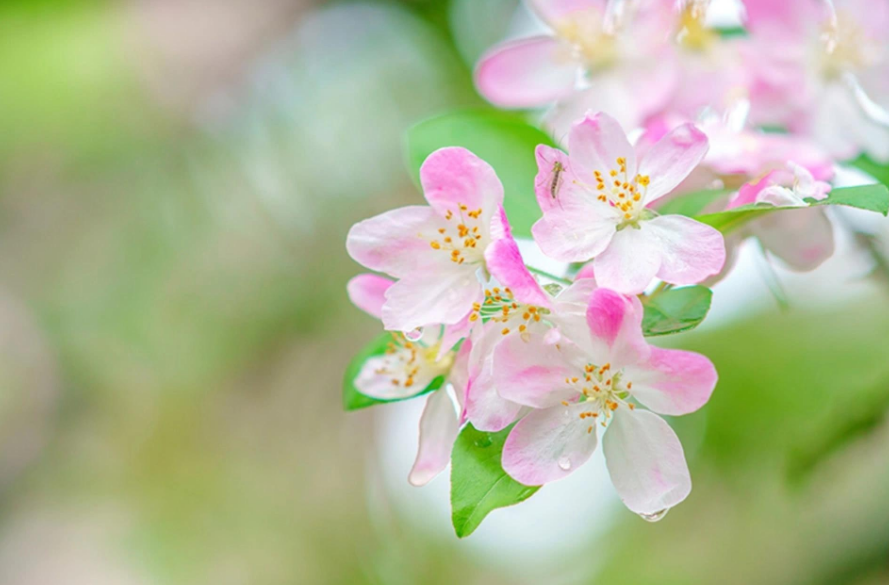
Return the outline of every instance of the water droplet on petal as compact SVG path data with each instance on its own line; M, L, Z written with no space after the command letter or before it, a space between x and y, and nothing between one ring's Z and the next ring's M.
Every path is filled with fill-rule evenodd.
M558 461L558 465L562 470L567 471L571 469L571 460L566 457L560 457Z
M667 514L669 512L669 508L649 514L641 513L638 515L644 520L648 522L657 522L664 518Z
M405 338L410 341L413 342L419 341L423 337L423 332L422 328L417 328L409 332L404 333Z

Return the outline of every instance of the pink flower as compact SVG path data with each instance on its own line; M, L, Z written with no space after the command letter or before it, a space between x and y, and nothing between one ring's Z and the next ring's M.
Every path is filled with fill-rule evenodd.
M659 513L683 501L690 492L691 482L680 441L666 422L656 414L681 415L696 411L708 401L717 381L717 373L708 358L692 352L662 349L646 344L641 331L642 308L637 298L629 299L611 290L599 289L593 293L586 314L587 332L570 343L566 340L552 346L534 338L528 341L512 336L500 343L496 351L496 383L502 397L534 409L517 423L504 445L502 464L509 475L526 485L541 485L567 476L588 460L598 444L598 428L603 428L603 447L611 480L625 505L634 512L647 515Z
M461 415L468 381L468 361L472 343L468 341L457 351L452 350L453 344L440 335L441 327L427 327L420 340L412 341L395 332L385 354L368 359L354 381L356 389L367 396L381 400L396 400L410 398L424 391L436 378L445 377L447 382L429 394L419 425L419 443L417 456L408 480L415 486L425 485L440 473L448 464L453 444L465 419ZM375 275L365 274L353 278L348 285L349 296L355 305L378 318L383 308L385 291L392 285L392 281ZM453 400L447 388L448 384L453 388Z
M381 314L385 329L407 331L430 324L456 325L467 317L474 304L482 300L483 282L491 275L525 302L544 305L549 301L524 265L503 210L503 187L492 167L463 148L443 148L430 155L419 172L428 206L411 206L393 210L357 224L349 231L347 249L352 258L369 269L388 274L399 280L386 291Z
M480 430L494 432L499 431L515 421L523 406L500 397L494 382L494 373L497 366L494 359L495 349L502 340L516 336L527 342L534 338L542 339L547 343L555 343L564 335L570 335L584 323L584 315L592 292L596 287L595 278L581 278L570 286L560 291L552 298L551 309L516 302L510 291L497 288L487 291L485 300L473 317L482 316L487 321L473 330L473 343L469 363L470 378L466 396L466 415L474 427Z
M537 198L545 215L531 229L543 253L557 260L569 262L585 261L594 258L595 273L600 286L631 294L641 293L655 277L673 284L695 284L720 271L725 259L725 249L722 236L717 230L686 217L672 215L658 216L647 207L680 184L706 155L707 137L691 124L682 125L667 134L637 162L637 154L619 124L604 113L588 116L571 128L568 156L542 145L537 148L538 165Z
M809 135L838 158L850 158L862 150L879 160L889 160L889 132L885 128L889 115L889 46L885 32L889 26L889 5L883 0L835 0L831 3L808 0L744 0L751 35L745 58L752 76L751 93L754 121L758 124L779 124Z
M676 12L672 2L665 0L634 0L608 3L604 0L532 0L530 5L553 33L505 43L494 48L481 59L476 70L476 84L481 94L495 105L507 108L540 107L555 103L559 106L551 118L552 126L563 127L565 120L572 122L590 108L609 111L627 124L634 125L665 105L675 82L670 40L676 26Z
M800 271L812 271L834 254L834 241L832 225L821 207L769 214L750 223L745 234L755 236L765 249L783 261L789 268ZM828 183L816 180L805 167L790 162L785 169L773 171L757 182L744 185L736 196L730 203L730 207L759 203L785 207L809 207L808 199L821 200L827 197L832 187Z

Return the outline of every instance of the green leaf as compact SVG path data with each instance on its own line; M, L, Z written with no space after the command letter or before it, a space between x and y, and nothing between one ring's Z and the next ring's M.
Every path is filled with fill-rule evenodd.
M525 121L518 115L486 110L471 110L445 114L420 122L407 131L407 154L409 167L414 177L418 179L420 166L431 153L443 147L458 146L466 148L490 164L496 171L505 188L504 206L515 234L519 236L530 237L530 228L541 215L534 191L534 182L537 172L535 149L539 144L555 146L550 136Z
M514 480L502 469L501 460L503 446L512 426L497 433L488 433L477 430L469 423L462 431L455 442L452 453L451 488L452 522L458 537L462 538L471 534L491 511L522 502L538 491L541 486L526 486Z
M712 296L712 291L704 286L697 285L680 288L674 288L649 297L643 297L644 308L643 327L644 335L650 337L677 333L695 328L704 320L710 308Z
M701 214L707 206L732 192L733 191L722 189L708 190L697 191L673 198L656 208L657 213L664 215L671 214L676 214L691 217Z
M889 164L884 164L874 161L865 154L848 163L848 164L865 172L883 184L889 186Z
M417 393L409 397L391 400L382 400L369 397L359 392L354 383L365 363L369 359L384 354L392 340L392 336L389 332L379 336L361 350L350 362L346 369L343 384L343 405L345 410L352 411L384 403L395 402L412 398L437 390L443 385L445 378L441 376L434 379L428 386Z
M810 206L842 205L880 213L885 216L889 213L889 188L882 184L872 184L862 186L839 188L833 189L828 197L821 201L809 200ZM741 227L752 220L769 213L792 211L802 207L778 207L765 204L751 204L722 212L695 216L696 220L720 230L723 234L727 234Z

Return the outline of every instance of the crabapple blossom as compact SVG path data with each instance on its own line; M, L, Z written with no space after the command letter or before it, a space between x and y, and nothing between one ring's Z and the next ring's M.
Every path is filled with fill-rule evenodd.
M549 345L537 336L527 340L515 335L504 340L495 349L495 381L502 397L532 409L511 431L503 448L503 469L514 479L528 485L539 485L566 477L590 458L598 443L599 428L603 434L603 447L611 480L625 505L638 514L656 514L682 502L690 492L691 483L681 444L669 425L655 413L680 416L697 410L708 401L718 378L711 361L697 353L656 348L645 343L641 330L642 309L638 299L626 297L602 287L592 293L586 313L584 334Z
M424 392L436 379L442 377L452 386L457 403L456 407L444 384L429 394L420 420L418 453L409 477L410 483L417 486L425 485L441 472L449 462L451 449L464 420L461 411L468 381L468 359L472 343L467 342L457 351L450 348L442 349L441 328L426 327L420 340L411 341L402 334L394 332L384 354L367 359L354 381L355 388L364 395L381 400L396 400L409 398ZM372 316L379 318L385 301L384 292L392 285L392 281L375 275L365 274L352 279L346 288L354 304Z
M492 168L466 149L453 147L440 149L429 156L422 166L419 177L429 206L409 206L387 212L352 226L347 239L347 249L352 258L367 268L391 275L398 280L386 292L381 314L384 326L390 330L410 331L431 323L453 325L465 320L474 304L482 300L483 282L489 274L506 286L510 286L522 301L545 306L548 300L525 267L503 209L503 186Z
M725 259L724 239L717 230L689 218L675 215L659 216L648 207L680 184L706 155L707 137L691 124L681 125L667 134L639 158L617 121L602 112L580 120L571 130L567 155L542 145L537 150L539 173L536 185L543 216L533 227L532 232L542 251L554 259L567 262L593 261L598 285L629 294L641 293L655 277L672 284L695 284L720 271Z

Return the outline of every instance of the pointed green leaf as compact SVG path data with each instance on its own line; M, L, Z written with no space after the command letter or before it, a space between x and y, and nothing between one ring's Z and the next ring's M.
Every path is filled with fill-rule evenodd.
M808 200L811 206L843 205L869 211L877 212L885 216L889 213L889 188L882 184L873 184L861 186L840 188L833 189L828 197L820 201ZM791 212L802 207L778 207L765 204L751 204L718 213L698 215L694 219L720 230L723 234L727 234L741 227L750 221L766 214L778 212Z
M710 308L712 296L712 291L705 286L696 285L668 290L650 297L643 297L644 315L642 324L644 335L650 337L677 333L695 328L704 320Z
M469 423L459 435L452 450L451 487L452 522L458 537L462 538L471 534L491 511L522 502L538 491L541 486L526 486L514 480L502 469L501 460L503 446L512 426L497 433L490 433L477 430Z
M350 362L346 369L343 384L343 405L345 410L350 411L356 410L379 404L409 399L436 390L444 384L444 377L437 377L428 386L412 396L405 398L393 400L382 400L369 397L359 392L354 383L365 363L369 359L384 354L392 340L392 334L384 333L365 346Z
M848 164L865 172L883 184L889 186L889 164L885 164L874 161L866 155L863 155Z
M420 122L407 131L407 151L408 163L414 178L418 178L421 165L431 153L443 147L458 146L466 148L490 164L496 171L505 188L504 206L515 234L519 236L530 237L530 228L541 215L534 191L534 182L537 172L535 150L538 144L555 145L550 136L523 120L521 116L490 110L473 110L449 113Z

